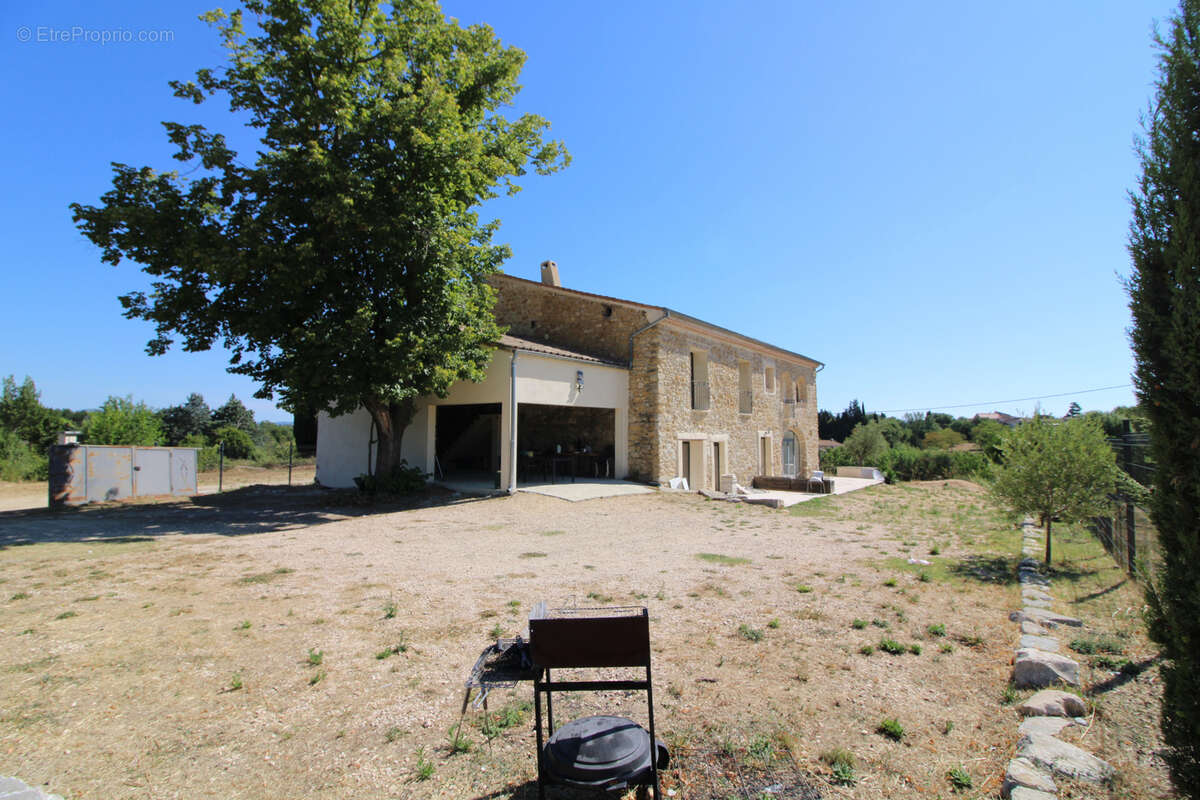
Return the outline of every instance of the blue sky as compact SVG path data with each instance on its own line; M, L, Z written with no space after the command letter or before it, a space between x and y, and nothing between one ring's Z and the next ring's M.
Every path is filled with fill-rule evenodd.
M573 154L574 165L556 176L527 178L524 191L484 210L504 222L498 238L513 247L506 272L535 280L541 260L555 259L566 287L663 305L824 361L817 383L819 407L837 411L857 397L872 411L942 408L966 415L985 410L1030 411L1037 405L1060 414L1071 400L1100 410L1133 402L1132 388L1083 392L1130 383L1129 314L1120 276L1127 274L1128 192L1139 174L1132 142L1154 87L1153 25L1174 11L1168 2L941 3L681 2L581 4L447 0L444 10L465 23L485 22L529 55L516 110L545 115ZM198 390L215 406L235 392L263 419L288 419L269 402L252 399L253 383L225 372L225 353L144 355L151 326L122 318L117 295L146 285L135 264L107 267L70 221L69 202L96 203L111 182L110 161L173 169L160 121L197 122L234 133L233 122L217 101L198 107L172 97L166 82L223 63L216 35L196 18L211 3L61 2L49 7L8 3L0 11L0 103L9 110L0 138L7 187L0 210L4 247L0 297L0 375L33 376L48 406L91 409L113 393L167 407ZM232 140L249 151L254 140L239 132Z

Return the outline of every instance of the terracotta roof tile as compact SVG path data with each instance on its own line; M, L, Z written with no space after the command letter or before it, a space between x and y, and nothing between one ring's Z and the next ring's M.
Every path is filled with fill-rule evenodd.
M500 347L506 349L525 351L592 363L615 366L626 368L626 364L597 357L592 355L506 334L495 343Z

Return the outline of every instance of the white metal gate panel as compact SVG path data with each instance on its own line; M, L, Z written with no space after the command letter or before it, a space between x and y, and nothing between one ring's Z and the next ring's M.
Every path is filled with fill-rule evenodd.
M133 496L133 447L88 447L85 452L86 468L86 497L89 502L100 502L116 500Z
M134 492L136 496L171 494L170 451L166 449L138 447L134 451Z

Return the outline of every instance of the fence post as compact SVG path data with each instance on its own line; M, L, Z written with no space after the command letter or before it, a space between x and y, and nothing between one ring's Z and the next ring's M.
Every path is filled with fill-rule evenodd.
M218 493L223 492L223 471L224 449L224 441L222 440L219 444L219 470Z
M289 449L288 472L288 485L291 486L292 482L293 449L295 443L289 442Z
M1135 507L1130 497L1125 497L1127 562L1126 566L1129 573L1133 574L1136 557L1136 534ZM1124 419L1122 423L1122 456L1123 468L1127 475L1133 478L1132 472L1133 456L1132 425L1130 419Z

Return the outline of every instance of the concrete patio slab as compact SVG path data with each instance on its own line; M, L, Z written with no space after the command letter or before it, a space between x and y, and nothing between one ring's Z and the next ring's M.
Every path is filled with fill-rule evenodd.
M588 479L575 482L532 484L518 485L518 491L539 494L573 502L618 496L645 494L653 493L657 490L642 484L612 479Z
M753 490L748 494L744 496L748 498L772 498L780 500L785 508L799 503L817 499L827 495L775 490ZM834 477L832 494L843 494L873 486L885 482L881 479L871 479L844 477Z

